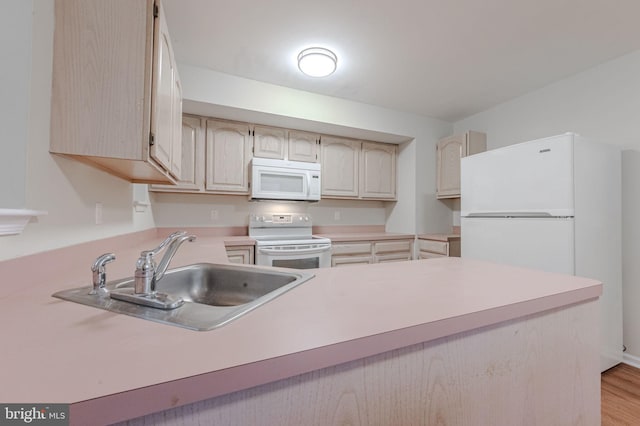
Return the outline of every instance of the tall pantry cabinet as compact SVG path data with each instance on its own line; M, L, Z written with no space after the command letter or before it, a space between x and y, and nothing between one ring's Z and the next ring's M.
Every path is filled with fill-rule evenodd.
M55 19L50 152L64 155L87 163L133 182L162 183L174 183L181 178L182 90L162 5L158 0L55 0Z

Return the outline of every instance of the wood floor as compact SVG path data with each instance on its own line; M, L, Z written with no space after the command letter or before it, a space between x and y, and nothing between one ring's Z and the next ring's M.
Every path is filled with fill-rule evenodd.
M624 364L620 364L615 367L603 373L601 377L601 392L602 426L635 425L640 425L640 369Z

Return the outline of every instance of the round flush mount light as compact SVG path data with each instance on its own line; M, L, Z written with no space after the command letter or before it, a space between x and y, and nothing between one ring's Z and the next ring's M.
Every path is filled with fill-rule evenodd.
M336 70L337 64L337 56L331 51L327 49L319 47L312 47L301 51L298 56L298 68L305 74L312 77L325 77L332 74Z

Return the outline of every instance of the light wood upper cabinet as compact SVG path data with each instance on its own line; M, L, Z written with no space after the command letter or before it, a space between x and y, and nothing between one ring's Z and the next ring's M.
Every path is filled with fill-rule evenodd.
M206 120L206 153L205 188L208 192L248 194L249 190L248 172L252 148L250 132L250 128L248 124L211 120Z
M255 125L252 132L254 142L253 157L280 159L305 162L318 162L318 144L321 137L317 134L300 131L269 127Z
M360 189L359 194L360 198L377 199L396 199L396 167L397 145L369 142L363 142L360 158Z
M278 159L286 159L287 143L287 130L283 129L256 125L252 131L254 142L253 155L256 157Z
M437 145L437 198L460 198L460 158L486 151L486 134L474 131L469 131L464 134L447 137L440 140Z
M397 146L383 143L367 142L327 136L322 136L320 145L322 174L322 198L329 198L372 199L391 200L396 200L396 168Z
M340 138L327 136L323 136L321 142L322 197L331 198L358 198L359 190L359 161L361 146L361 141Z
M182 163L180 167L181 173L176 185L150 185L149 190L159 192L204 192L205 136L204 121L198 117L185 115L181 119Z
M307 162L318 162L318 148L320 140L320 136L317 134L299 131L291 130L289 132L288 149L288 160Z
M55 4L55 23L53 60L50 151L80 160L133 182L174 183L179 173L179 132L174 128L181 109L179 79L162 7L159 1L147 0L115 1L93 0L57 0Z
M183 155L182 130L183 125L182 122L183 118L182 113L182 86L176 69L174 84L174 90L172 98L172 102L173 106L172 111L172 129L173 134L171 158L171 170L173 174L178 180L182 180L182 174L183 170L182 166L184 163Z

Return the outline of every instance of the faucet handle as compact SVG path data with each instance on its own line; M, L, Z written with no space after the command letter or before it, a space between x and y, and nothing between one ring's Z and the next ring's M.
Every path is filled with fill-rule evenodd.
M111 262L116 259L115 254L111 253L105 253L97 258L94 262L91 268L93 275L93 287L89 294L95 294L102 293L106 292L105 286L106 282L106 264Z
M155 262L153 256L158 252L154 250L146 250L142 251L136 263L136 271L144 271L151 270L155 269Z

